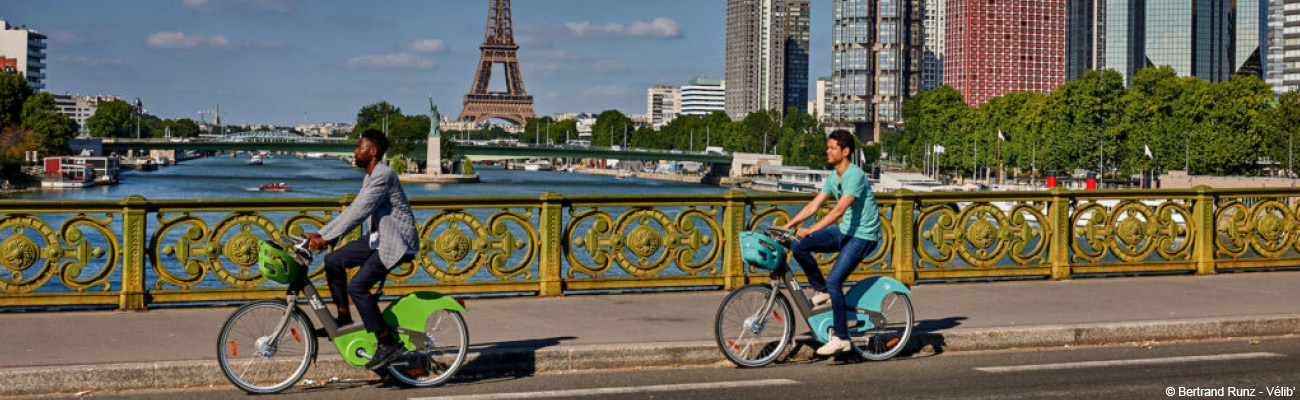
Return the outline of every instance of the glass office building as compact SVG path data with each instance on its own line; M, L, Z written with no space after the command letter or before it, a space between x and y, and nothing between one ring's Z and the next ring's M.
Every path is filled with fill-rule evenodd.
M1171 66L1180 76L1194 76L1214 82L1227 80L1232 74L1244 74L1262 77L1264 55L1260 46L1264 37L1265 0L1146 0L1146 34L1145 43L1147 60L1151 66Z

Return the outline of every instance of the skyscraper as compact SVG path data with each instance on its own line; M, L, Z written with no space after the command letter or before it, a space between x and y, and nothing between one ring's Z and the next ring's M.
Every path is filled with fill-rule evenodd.
M1082 77L1084 72L1088 70L1105 68L1104 52L1105 44L1105 11L1104 0L1066 0L1067 13L1066 34L1066 80L1076 80Z
M921 0L833 0L832 97L828 106L829 122L851 125L863 141L876 141L885 130L897 129L901 123L901 109L904 102L921 89L922 57Z
M727 113L735 120L760 110L778 110L783 112L788 105L802 109L806 107L808 82L807 61L809 15L809 2L805 0L728 0L727 7L726 101Z
M1105 0L1104 22L1105 51L1103 68L1116 70L1125 77L1125 84L1129 85L1139 69L1146 67L1146 28L1145 24L1146 0Z
M1300 0L1271 0L1268 7L1266 67L1267 82L1272 85L1275 93L1280 94L1300 88Z
M24 27L16 27L9 25L7 21L0 19L0 59L0 70L12 70L25 77L30 87L36 91L42 91L45 87L44 81L46 77L45 72L46 66L45 62L46 36L35 31Z
M922 36L921 75L921 85L920 90L924 91L940 87L944 85L943 75L945 47L944 37L946 16L945 12L946 2L942 0L924 0L922 11Z
M967 103L973 106L1010 92L1021 91L1048 92L1065 82L1065 0L948 0L946 12L947 19L945 71L945 82L961 92Z
M1263 76L1263 51L1260 47L1265 36L1264 30L1267 24L1263 22L1264 0L1146 0L1146 56L1151 66L1171 66L1180 76L1194 76L1214 82L1227 80L1231 74Z
M807 107L809 83L809 68L810 24L810 13L809 0L786 1L784 6L783 15L785 38L784 77L784 101L782 107L782 112L791 107L796 107L802 112L808 112Z

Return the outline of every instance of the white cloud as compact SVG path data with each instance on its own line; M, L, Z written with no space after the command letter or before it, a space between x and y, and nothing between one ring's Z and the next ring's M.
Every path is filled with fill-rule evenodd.
M415 53L433 53L442 51L446 49L443 40L439 39L420 39L412 42L408 45L408 50Z
M615 97L626 96L631 93L630 89L615 85L606 85L604 86L599 86L593 87L582 92L581 96L602 97Z
M431 69L436 63L432 60L426 59L418 55L401 51L400 53L356 56L346 61L345 65L350 68L387 68L410 69Z
M262 42L258 43L233 41L223 35L209 36L173 31L164 31L149 35L146 39L146 46L155 50L178 51L202 50L206 51L251 48L278 48L282 46L281 42L276 41Z
M675 38L681 36L681 31L677 22L667 18L659 17L648 23L639 21L633 22L630 26L619 23L610 23L603 25L596 25L586 21L565 23L565 28L575 37L595 38L604 37L640 37L663 38Z
M594 59L582 54L573 53L562 50L554 49L550 50L537 50L527 51L521 57L524 61L523 71L525 75L536 74L542 76L578 76L607 75L624 73L628 69L626 64L620 61L611 59Z
M189 11L207 14L240 15L238 16L285 14L295 11L296 0L183 0L182 8Z

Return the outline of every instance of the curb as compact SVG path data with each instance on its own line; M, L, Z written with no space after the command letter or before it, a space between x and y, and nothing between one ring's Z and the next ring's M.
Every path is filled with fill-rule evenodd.
M1096 345L1151 341L1214 339L1240 337L1273 337L1300 334L1300 314L1119 323L963 329L935 332L917 332L913 348L916 353L930 354L951 351L1006 350L1024 348ZM459 375L526 375L537 372L717 364L725 362L714 341L659 343L639 345L616 344L548 347L540 349L522 348L471 351ZM230 385L214 360L205 360L0 369L0 396L6 396L142 389L184 388ZM374 373L346 366L338 355L320 357L303 379L323 382L331 378L363 380L374 379ZM796 341L785 361L811 360L813 348L809 343Z

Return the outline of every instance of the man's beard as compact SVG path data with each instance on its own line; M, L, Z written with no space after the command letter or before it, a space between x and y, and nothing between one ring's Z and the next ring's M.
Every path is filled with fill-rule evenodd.
M360 168L364 168L362 161L360 158L354 157L353 162L354 167Z

